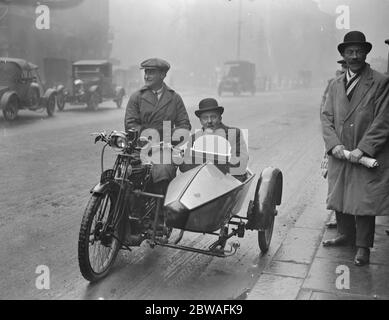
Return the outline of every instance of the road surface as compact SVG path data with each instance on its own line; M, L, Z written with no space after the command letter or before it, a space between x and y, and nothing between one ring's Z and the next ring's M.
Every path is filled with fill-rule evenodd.
M0 256L0 299L242 299L252 287L298 217L313 200L316 194L324 190L319 168L323 150L318 111L322 89L258 93L254 96L222 96L218 103L226 108L222 118L225 124L248 130L249 134L250 169L258 174L267 166L279 167L284 175L282 203L275 224L271 247L267 254L261 255L258 246L256 232L247 230L244 238L231 238L240 242L240 248L234 256L226 258L217 258L194 253L159 247L152 249L145 244L131 252L121 252L110 275L99 283L91 285L80 275L77 257L77 241L83 211L90 195L89 191L98 181L100 173L100 153L102 145L94 144L90 133L102 130L123 130L124 108L118 110L112 102L105 102L95 111L87 111L83 107L66 105L64 112L57 112L52 119L43 114L23 110L15 122L7 123L0 115ZM187 107L193 127L199 128L199 122L193 113L199 101L207 96L206 92L184 92L182 96ZM211 236L187 232L181 244L206 248L215 238ZM39 275L37 266L48 266L50 273L50 289L38 289L35 284ZM256 181L252 186L241 214L245 215L249 198L253 198ZM112 151L105 157L107 166L115 158Z

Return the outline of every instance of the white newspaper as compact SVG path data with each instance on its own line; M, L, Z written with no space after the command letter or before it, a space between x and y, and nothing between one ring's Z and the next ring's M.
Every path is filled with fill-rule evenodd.
M379 165L376 159L364 156L363 155L359 161L359 163L363 165L368 168L371 168L376 167ZM350 158L350 151L346 150L343 150L345 156L348 161Z

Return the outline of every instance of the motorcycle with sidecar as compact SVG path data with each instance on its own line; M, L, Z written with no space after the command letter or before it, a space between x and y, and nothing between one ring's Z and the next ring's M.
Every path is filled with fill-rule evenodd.
M261 251L266 252L270 245L277 208L281 204L283 176L279 169L269 167L264 169L257 180L254 173L247 169L243 179L238 179L223 169L217 162L210 160L206 150L195 149L192 145L193 152L207 157L205 162L189 170L179 174L171 181L165 195L154 192L151 173L153 161L146 160L140 156L145 149L144 143L147 139L139 136L137 131L131 130L127 132L114 131L109 134L104 132L96 134L95 143L101 141L105 144L101 154L101 171L100 182L91 189L91 196L84 213L81 224L78 243L78 258L80 270L84 278L91 282L95 282L106 276L114 263L120 249L132 251L145 241L153 248L157 246L179 249L222 258L233 255L239 247L238 242L234 242L229 249L225 249L226 240L234 236L243 238L247 229L258 232L258 244ZM201 248L179 244L185 232L191 232L214 235L216 239L208 248ZM104 150L108 146L119 152L112 168L104 170ZM250 187L255 180L256 184L254 199L249 202L247 213L244 217L239 214ZM153 147L169 149L175 158L183 157L183 150L163 142ZM178 229L177 236L171 239L173 229Z

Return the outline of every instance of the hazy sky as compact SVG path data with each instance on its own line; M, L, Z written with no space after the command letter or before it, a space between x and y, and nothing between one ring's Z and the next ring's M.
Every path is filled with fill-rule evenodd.
M315 73L335 68L339 56L336 47L348 30L336 30L335 25L336 15L335 10L337 5L346 5L350 7L351 29L365 32L368 41L373 42L373 50L369 58L376 56L387 57L388 48L383 41L389 37L389 0L318 0L320 7L310 0L242 0L241 23L240 58L266 65L258 67L266 69L267 66L279 67L286 72L303 69L316 69ZM165 58L173 64L177 70L192 70L192 72L206 72L220 66L223 62L237 57L239 0L110 0L110 16L114 37L112 57L120 59L123 66L136 65L146 58L156 56Z

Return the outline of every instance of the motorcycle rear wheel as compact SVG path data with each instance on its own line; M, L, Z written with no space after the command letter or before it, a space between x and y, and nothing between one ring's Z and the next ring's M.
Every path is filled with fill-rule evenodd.
M123 224L119 222L119 230L108 230L108 232L103 232L104 227L106 227L107 221L111 220L110 216L114 214L115 203L116 198L110 193L104 194L93 194L89 201L83 217L79 234L78 249L78 255L79 265L81 273L85 279L91 282L95 282L105 277L109 272L114 263L121 245L124 236Z

